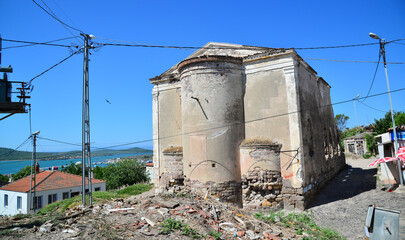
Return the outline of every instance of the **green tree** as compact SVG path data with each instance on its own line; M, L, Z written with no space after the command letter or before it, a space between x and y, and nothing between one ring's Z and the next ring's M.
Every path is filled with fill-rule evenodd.
M349 120L349 117L343 114L337 114L335 117L335 121L338 129L341 133L342 132L346 129L348 118Z
M389 128L393 127L391 113L392 112L388 111L383 118L377 120L376 118L375 121L375 125L374 132L377 134L381 134L387 132ZM403 112L394 112L394 119L396 123L396 126L403 124L405 124L405 113Z
M394 118L396 126L402 125L405 124L405 112L398 112L397 116L396 114ZM392 124L391 125L392 127Z
M31 175L31 167L32 166L28 165L27 166L21 169L15 174L12 175L12 180L15 181L25 177Z
M370 154L376 154L377 152L377 143L376 139L373 135L367 134L366 133L365 137L367 145L367 149Z
M4 183L8 183L9 179L10 178L6 175L4 175L0 174L0 182Z
M122 186L136 184L134 183L144 182L148 180L148 176L145 168L142 163L136 160L125 159L115 164L110 164L103 169L101 173L96 173L101 175L102 179L107 181L106 187L108 190L112 189L116 189Z
M72 162L70 162L70 165L64 166L61 167L61 171L68 173L82 176L82 165L80 164L76 164ZM88 176L88 173L87 170L85 176Z

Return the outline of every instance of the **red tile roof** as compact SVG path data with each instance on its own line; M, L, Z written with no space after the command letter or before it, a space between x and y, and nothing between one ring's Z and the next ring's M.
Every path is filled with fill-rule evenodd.
M149 167L153 167L154 166L153 163L146 163L145 166Z
M73 187L82 186L82 178L81 176L63 172L59 171L51 171L47 170L36 174L36 191L42 191L56 189ZM19 192L29 192L30 188L30 183L31 175L21 179L4 186L0 188L0 190L5 190ZM104 183L107 181L92 178L92 183ZM86 178L86 184L88 184L88 178Z

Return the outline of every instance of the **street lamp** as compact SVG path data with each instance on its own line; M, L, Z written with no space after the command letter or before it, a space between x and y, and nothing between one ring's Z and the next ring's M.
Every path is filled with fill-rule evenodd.
M383 57L384 66L386 79L390 106L392 120L393 126L394 141L394 145L395 157L397 157L398 146L397 140L396 127L394 118L394 114L392 106L391 94L390 90L389 83L387 68L386 64L385 47L385 43L386 45L385 39L381 39L378 35L375 34L370 32L369 36L374 39L379 40L380 48L380 53ZM403 181L401 167L400 159L398 158L397 158L398 164L398 168L399 174L400 184L403 185Z

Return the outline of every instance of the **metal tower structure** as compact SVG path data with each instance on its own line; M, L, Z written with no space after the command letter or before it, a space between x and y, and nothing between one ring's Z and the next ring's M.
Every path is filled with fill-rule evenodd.
M91 166L90 138L90 125L89 102L89 50L91 47L89 44L89 39L94 38L93 36L81 33L84 38L84 44L83 48L84 52L83 73L83 91L82 124L82 199L83 207L87 206L86 205L86 200L85 196L89 194L89 205L93 204L92 203L92 199ZM88 191L86 194L86 169L88 172Z

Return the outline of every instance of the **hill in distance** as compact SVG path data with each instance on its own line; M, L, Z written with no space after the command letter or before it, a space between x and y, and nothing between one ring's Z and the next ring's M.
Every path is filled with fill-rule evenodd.
M82 151L69 151L67 152L36 152L37 159L42 160L67 159L82 158ZM141 148L135 147L133 148L124 149L118 150L108 150L104 149L100 150L95 150L91 152L91 157L105 156L119 154L137 154L141 153L148 154L152 154L152 150ZM13 149L0 147L0 160L27 160L32 159L32 152L26 151L17 151Z

